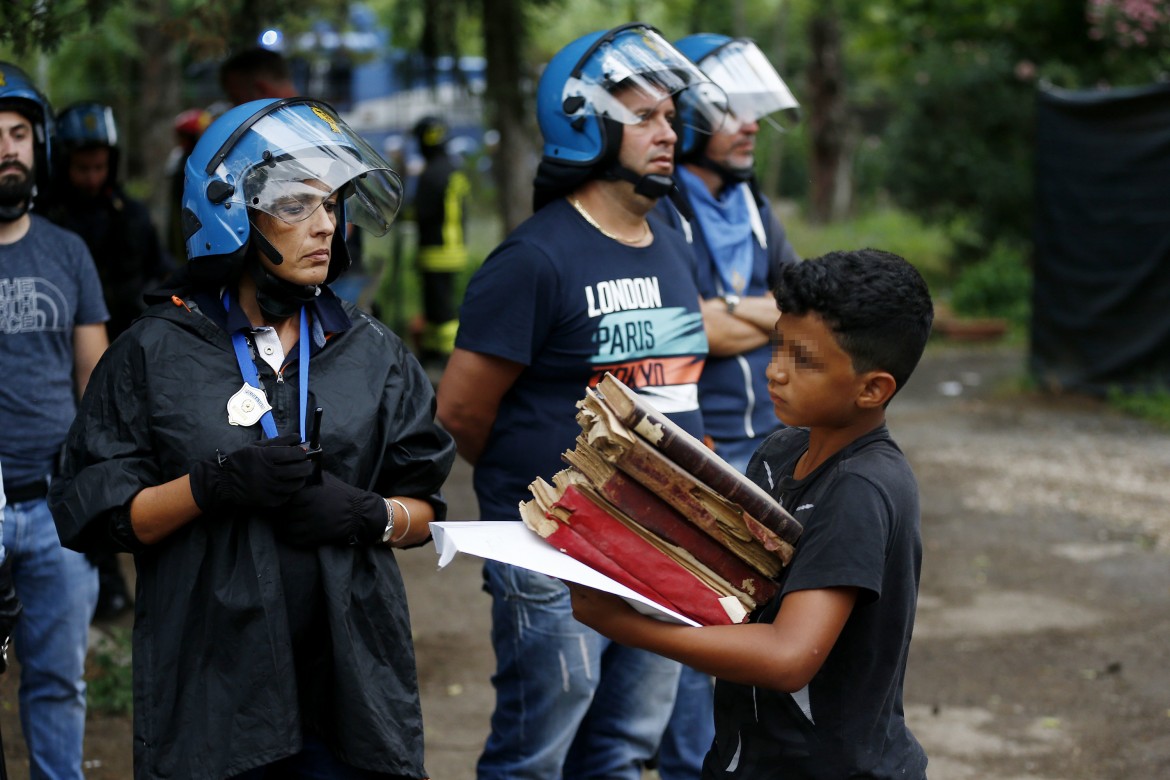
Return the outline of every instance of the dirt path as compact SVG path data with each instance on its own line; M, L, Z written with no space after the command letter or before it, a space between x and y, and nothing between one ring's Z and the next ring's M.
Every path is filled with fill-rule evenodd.
M924 569L918 620L907 683L907 718L930 754L930 780L1086 780L1170 777L1170 468L1170 435L1118 416L1090 401L1023 396L1011 391L1024 368L1019 349L932 348L915 378L891 406L890 428L915 467L923 492ZM479 590L479 562L461 558L440 572L431 547L401 556L412 611L426 719L428 767L435 780L471 780L492 705L489 598ZM130 730L124 719L92 718L87 735L88 778L99 780L129 778ZM26 778L15 712L14 679L0 679L0 717L13 778ZM476 517L468 467L459 461L447 487L452 520Z

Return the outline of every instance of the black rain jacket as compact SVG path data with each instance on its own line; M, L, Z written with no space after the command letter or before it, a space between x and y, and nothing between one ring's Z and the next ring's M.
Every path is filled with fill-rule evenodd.
M241 512L199 517L156 545L144 546L128 530L128 503L141 490L182 476L194 462L245 446L263 435L261 428L228 425L226 402L243 384L228 332L201 311L192 296L153 305L103 356L92 377L68 440L62 476L53 481L50 502L63 545L79 551L112 548L133 551L137 570L133 648L135 777L218 780L299 752L302 737L293 654L272 520ZM440 521L446 512L439 490L454 460L451 437L434 422L435 399L428 379L399 338L385 326L324 290L325 305L345 327L328 335L317 325L312 335L309 408L323 407L323 468L348 483L384 494L430 499ZM353 766L416 778L424 776L421 713L406 595L393 551L387 547L323 546L315 551L331 640L336 752L341 760ZM297 431L297 349L293 349L280 382L263 361L256 361L280 432Z

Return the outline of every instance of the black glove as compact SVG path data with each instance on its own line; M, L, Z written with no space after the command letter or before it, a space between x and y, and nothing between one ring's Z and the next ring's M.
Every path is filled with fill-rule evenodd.
M313 471L313 465L295 434L287 434L277 438L260 440L224 456L220 455L210 460L197 462L190 471L190 483L195 502L205 513L235 506L266 507L280 506L305 484Z
M278 511L269 513L277 537L291 545L301 547L315 547L328 544L343 544L354 545L380 542L388 521L388 515L385 500L376 493L351 486L325 471L319 484L307 484L296 492L285 506Z

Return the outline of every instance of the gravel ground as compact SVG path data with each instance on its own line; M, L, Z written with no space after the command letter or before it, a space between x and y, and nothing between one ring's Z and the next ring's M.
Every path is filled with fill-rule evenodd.
M931 780L1086 780L1170 777L1170 454L1170 434L1118 415L1093 400L1029 395L1018 391L1025 357L1018 348L932 345L916 375L890 408L890 427L917 471L923 498L924 567L918 618L906 688L907 719L929 753ZM440 572L431 548L401 555L412 611L426 721L428 767L435 780L471 780L492 707L489 599L479 589L479 563L462 557ZM88 777L97 780L129 778L130 729L127 719L91 716L87 738ZM0 715L12 778L27 778L17 721L14 676L0 679ZM447 487L454 520L477 516L468 467L459 461Z

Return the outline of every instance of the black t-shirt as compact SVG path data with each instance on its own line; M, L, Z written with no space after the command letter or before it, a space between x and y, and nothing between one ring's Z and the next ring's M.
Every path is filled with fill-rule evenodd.
M917 485L909 465L883 425L850 444L803 480L793 478L795 463L808 446L807 429L783 429L768 438L753 457L746 474L774 496L804 527L792 563L781 575L781 593L753 618L760 623L774 620L783 598L793 591L839 587L858 587L859 599L824 664L806 688L793 694L716 681L716 739L702 770L707 780L734 778L802 780L839 780L846 777L924 779L927 757L903 720L903 683L916 605L921 557L920 516Z

